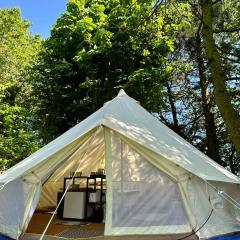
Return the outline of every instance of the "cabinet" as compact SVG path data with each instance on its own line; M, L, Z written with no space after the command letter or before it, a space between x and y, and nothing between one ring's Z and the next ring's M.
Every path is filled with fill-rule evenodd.
M89 205L86 205L86 192L67 192L64 199L63 218L72 219L78 219L82 220L86 219L86 211L85 207L87 207L87 218L92 217L93 211L93 207Z
M71 185L68 190L61 205L60 211L57 212L58 216L62 218L71 219L90 220L94 222L103 222L103 215L105 202L106 184L106 179L105 175L93 175L89 176L84 176L71 178L71 177L64 177L63 193L59 193L58 194L58 200L60 197L64 193L69 181L72 181ZM80 183L77 184L77 180L80 180Z

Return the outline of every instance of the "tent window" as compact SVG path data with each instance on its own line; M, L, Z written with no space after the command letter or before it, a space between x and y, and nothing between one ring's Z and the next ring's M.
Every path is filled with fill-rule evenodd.
M125 143L112 135L111 143L112 141L112 227L137 227L156 226L179 225L185 225L187 222L180 195L176 183L174 182L158 169L141 156L134 151Z

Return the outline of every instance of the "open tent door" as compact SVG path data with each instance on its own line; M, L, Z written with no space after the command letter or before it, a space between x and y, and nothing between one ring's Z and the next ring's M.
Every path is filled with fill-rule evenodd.
M77 222L75 223L94 220L91 215L88 219L88 215L85 210L91 205L91 209L88 211L92 210L95 203L90 201L90 193L94 193L92 187L89 182L88 189L86 187L86 180L91 179L92 172L97 172L97 170L105 168L105 146L103 126L101 125L82 137L77 149L67 158L58 165L44 184L43 187L37 209L38 210L32 220L28 233L38 233L39 228L47 230L50 226L50 232L60 233L58 229L63 229L65 221L77 220ZM59 209L59 200L57 197L60 193L63 197L62 205L61 216L59 215L54 216L51 211ZM63 188L66 178L68 178L69 188ZM74 185L73 183L73 176L68 177L72 173L77 178ZM82 176L75 175L76 172L82 172ZM96 229L88 227L89 232ZM63 223L63 226L59 226L56 222ZM104 228L104 224L100 224L99 228ZM78 189L72 188L78 185ZM40 219L39 224L37 224L38 219ZM68 227L68 222L66 225L66 230ZM64 216L64 211L65 209L66 216ZM52 231L54 227L56 230ZM78 234L85 234L84 232Z
M113 131L105 129L106 153L106 163L107 189L107 210L105 230L105 235L126 235L146 234L184 233L192 231L191 230L177 183L172 179L131 148L132 147L115 135Z
M99 169L105 168L105 148L103 127L99 125L99 127L95 129L89 134L83 137L81 144L75 152L55 171L44 185L40 200L38 207L41 209L51 207L55 207L57 204L57 192L62 190L63 187L64 177L69 177L70 173L76 171L81 172L83 176L89 176L91 172L95 172Z

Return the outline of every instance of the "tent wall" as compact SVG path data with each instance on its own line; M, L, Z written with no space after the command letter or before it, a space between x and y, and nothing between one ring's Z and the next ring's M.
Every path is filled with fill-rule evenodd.
M106 140L106 151L107 197L107 209L105 231L105 235L148 234L183 233L192 231L191 229L179 189L178 184L174 179L169 177L134 150L125 142L112 133L110 130L106 130L105 138Z
M139 144L112 130L105 128L107 184L108 189L107 196L107 210L105 231L105 235L140 234L154 234L177 233L196 231L201 228L197 233L201 238L207 238L213 236L229 233L236 231L240 231L240 211L221 196L205 181L181 168L177 165L173 164L166 159ZM118 227L116 227L116 217L114 212L117 205L129 207L129 209L133 209L132 202L138 207L142 215L142 219L147 219L143 209L151 200L156 212L162 208L168 209L165 222L161 221L161 217L158 216L159 223L154 225L154 222L147 227L143 227L144 222L138 224L138 226L133 226L130 219L123 218ZM114 197L120 192L121 186L121 178L124 179L122 186L128 189L127 181L129 177L129 173L136 179L145 172L148 177L144 180L148 182L152 173L153 179L157 179L161 182L160 178L165 182L166 190L163 186L158 191L157 186L153 186L152 188L158 196L156 197L146 188L146 194L137 199L133 197L128 199L124 196L120 196ZM212 185L225 192L239 202L240 197L240 188L239 184L219 182L211 182ZM179 205L171 201L177 198L182 201L186 219L186 225L174 225L176 216L178 215ZM177 185L180 197L176 193ZM171 210L174 210L175 215L171 214ZM123 171L116 170L117 169L123 169ZM126 216L123 210L122 214ZM127 159L128 165L125 164ZM153 170L154 166L157 171ZM158 197L162 198L157 201ZM212 208L213 211L210 217ZM119 217L121 219L121 213Z
M188 182L186 191L189 201L189 205L193 211L193 214L196 216L197 222L195 229L201 228L198 233L200 238L205 238L213 236L220 235L233 232L240 231L239 213L239 209L232 204L219 194L223 191L236 200L238 199L240 190L240 186L236 184L225 183L219 182L210 182L211 185L199 178L194 175ZM218 190L217 192L212 186L216 187Z
M36 183L32 183L21 178L20 178L8 184L1 190L0 199L1 204L0 205L0 232L16 240L20 235L26 228L29 222L39 200L40 195L41 191L41 182Z

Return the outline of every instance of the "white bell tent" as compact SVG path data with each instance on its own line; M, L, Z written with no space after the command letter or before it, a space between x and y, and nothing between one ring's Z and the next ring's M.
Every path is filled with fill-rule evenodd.
M187 142L163 124L139 105L138 102L128 96L122 89L117 97L106 103L103 107L83 121L53 141L7 171L0 175L0 233L16 239L25 231L34 212L37 207L57 206L57 193L62 186L64 177L69 176L70 171L81 171L85 176L100 168L105 168L107 184L106 202L105 235L147 235L184 233L195 232L200 238L240 231L240 207L238 203L240 184L239 178L226 170Z

